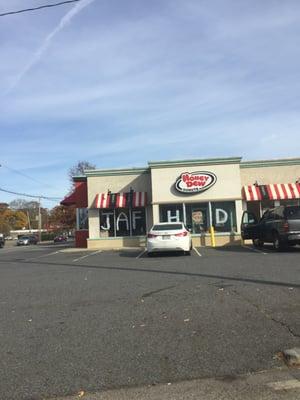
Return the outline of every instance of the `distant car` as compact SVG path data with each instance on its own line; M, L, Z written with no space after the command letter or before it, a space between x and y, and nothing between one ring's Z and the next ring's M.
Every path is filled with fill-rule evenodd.
M67 237L63 235L59 235L54 238L54 243L60 243L67 242Z
M150 257L155 252L178 251L183 251L185 255L190 255L192 247L192 240L191 235L189 231L182 222L170 222L166 223L158 223L153 225L147 236L147 252Z
M13 237L11 236L7 236L6 235L5 240L13 240Z
M28 245L32 244L36 245L38 243L38 239L33 235L30 235L26 236L21 236L17 241L17 246Z
M290 245L291 246L300 244L300 206L280 206L273 209L267 210L259 221L253 213L246 211L243 213L241 227L242 239L252 239L254 245L259 247L264 245L264 243L273 243L274 249L278 251L285 248Z
M0 248L4 247L5 243L5 239L3 234L0 233Z

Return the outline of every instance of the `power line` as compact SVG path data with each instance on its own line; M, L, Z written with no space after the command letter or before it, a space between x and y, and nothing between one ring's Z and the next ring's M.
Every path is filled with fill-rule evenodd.
M25 193L21 193L4 189L0 187L0 191L7 193L16 195L26 197L32 198L43 199L53 201L57 201L62 199L59 197L51 197L40 195L33 195Z
M12 168L7 166L2 163L0 166L1 167L3 167L10 171L11 171L17 174L27 178L39 184L46 185L46 186L51 187L51 186L34 178L33 178L26 174L18 170L16 170Z
M73 3L81 1L82 0L67 0L56 3L48 4L47 4L31 8L22 9L3 13L0 14L0 17L2 17L10 15L18 14L22 13L35 11L40 10L46 8L56 7L59 6L71 3Z

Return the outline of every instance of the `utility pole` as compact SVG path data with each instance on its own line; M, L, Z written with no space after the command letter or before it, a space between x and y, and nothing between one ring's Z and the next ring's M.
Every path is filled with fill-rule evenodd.
M27 213L28 225L30 232L31 230L31 224L30 219L29 212L27 209Z
M38 214L38 239L40 243L41 241L41 224L42 226L41 221L41 199L39 196L39 201Z

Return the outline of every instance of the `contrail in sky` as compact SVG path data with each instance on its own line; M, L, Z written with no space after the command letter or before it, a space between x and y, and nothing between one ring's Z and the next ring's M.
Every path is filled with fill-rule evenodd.
M79 2L68 12L62 18L57 26L53 31L49 33L41 46L37 50L34 54L32 58L16 78L14 82L6 92L6 95L13 90L19 83L23 78L42 57L50 45L53 39L65 26L69 24L76 15L83 9L95 0L83 0Z

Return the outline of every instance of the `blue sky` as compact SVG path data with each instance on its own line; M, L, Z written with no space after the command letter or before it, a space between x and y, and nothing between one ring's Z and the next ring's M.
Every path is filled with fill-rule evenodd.
M1 50L0 77L0 164L20 171L35 179L31 180L4 168L0 168L0 187L15 191L62 197L69 190L68 169L79 160L88 160L101 168L143 166L149 160L216 157L221 156L241 156L245 159L262 159L284 157L296 157L300 155L300 2L296 0L241 1L231 0L82 0L81 2L42 11L0 18L0 46ZM51 0L0 0L0 12L55 2ZM16 196L1 194L0 201L12 201ZM55 203L45 202L50 208Z

